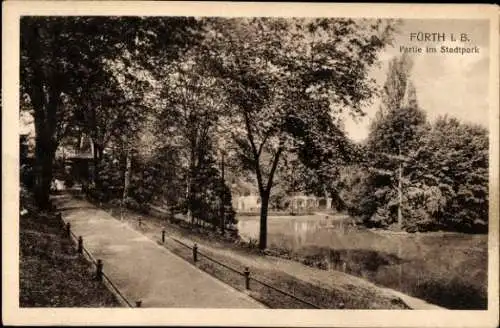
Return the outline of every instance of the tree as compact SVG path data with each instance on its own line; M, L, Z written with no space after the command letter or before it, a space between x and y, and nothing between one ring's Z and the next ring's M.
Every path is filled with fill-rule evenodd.
M328 132L327 136L319 140L321 144L314 140L310 140L306 142L299 152L300 163L303 168L298 177L304 182L302 189L321 197L329 197L332 199L331 208L340 211L344 210L346 205L341 195L342 191L345 187L342 174L346 167L360 161L360 156L362 153L357 145L351 141L340 127L333 126Z
M473 124L461 122L457 119L443 116L436 119L429 131L420 142L420 147L415 151L411 179L419 182L424 190L434 189L433 202L428 210L433 220L432 227L469 232L478 231L486 231L488 219L488 131L483 127Z
M152 18L144 19L140 17L32 17L26 16L21 19L21 94L28 95L27 100L34 110L36 141L36 158L35 169L36 173L35 194L38 204L42 207L48 206L48 196L52 174L52 162L59 142L72 126L73 108L80 104L71 101L72 97L76 98L82 87L91 85L91 78L102 72L106 59L124 58L127 51L145 66L150 67L164 60L178 55L180 49L192 40L192 28L197 23L191 18ZM145 56L135 51L137 48L149 55ZM102 83L101 88L109 87Z
M231 223L234 219L234 212L231 207L231 196L228 197L229 189L224 182L224 165L218 166L216 162L216 156L227 155L225 130L227 128L225 119L227 104L222 88L221 81L210 75L210 68L206 64L206 57L207 45L194 46L180 59L163 68L161 95L163 100L158 111L158 131L162 133L162 144L175 151L180 159L179 163L176 167L178 174L184 177L184 191L177 191L185 195L183 205L185 212L193 224L197 221L206 222L211 222L214 228L220 227L223 232L226 223ZM228 217L227 221L223 219Z
M404 162L408 160L408 156L415 147L417 142L425 129L426 119L425 113L418 106L415 89L410 80L410 70L412 65L410 59L404 55L394 59L390 62L382 96L382 105L371 125L367 145L372 155L372 166L373 174L381 176L373 181L373 187L377 189L377 195L383 203L387 205L385 214L377 216L376 221L382 222L384 215L391 215L393 209L396 205L397 215L397 222L399 227L403 227L403 217L402 213L404 172ZM397 200L394 200L392 182L397 181Z
M267 212L275 174L283 153L297 151L313 144L323 147L334 129L338 113L345 109L355 114L362 114L361 105L370 99L375 89L373 81L368 78L368 69L376 62L377 52L385 46L393 28L391 22L342 19L288 19L255 18L215 21L213 37L214 50L218 52L214 62L220 78L226 82L226 90L233 106L233 136L240 150L240 154L244 164L255 173L261 201L259 247L264 250L267 245Z
M100 183L99 176L99 169L105 148L112 142L125 142L137 134L143 117L147 108L140 103L140 98L130 99L110 72L99 72L99 74L94 74L88 86L81 89L76 100L79 105L77 112L79 120L76 124L82 127L84 132L90 137L93 144L94 174L93 178L95 185L99 188ZM101 87L107 84L107 88Z

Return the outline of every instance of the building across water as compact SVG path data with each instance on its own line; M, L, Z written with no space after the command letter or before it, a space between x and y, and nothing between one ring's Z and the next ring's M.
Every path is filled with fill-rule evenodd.
M282 198L277 207L281 210L296 212L319 209L330 209L332 206L332 198L326 197L319 197L306 195L299 193L294 193L296 194L286 196ZM260 210L261 202L260 196L256 195L248 195L244 196L239 196L233 197L233 206L236 212L257 212Z

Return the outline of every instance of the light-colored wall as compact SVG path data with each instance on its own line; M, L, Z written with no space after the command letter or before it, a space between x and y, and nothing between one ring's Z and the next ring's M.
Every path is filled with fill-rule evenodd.
M313 196L297 195L289 196L283 201L289 204L287 208L296 210L303 209L326 208L331 208L331 198L322 198ZM258 211L260 208L260 197L256 195L251 195L249 196L239 196L233 198L233 206L237 212L249 212Z
M243 212L248 211L248 212L260 210L260 197L256 195L251 195L249 196L243 196L235 197L234 199L233 206L236 210L237 211Z

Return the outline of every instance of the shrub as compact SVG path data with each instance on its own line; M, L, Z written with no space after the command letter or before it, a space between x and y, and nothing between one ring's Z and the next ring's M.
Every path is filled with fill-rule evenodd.
M369 224L370 226L381 227L387 227L389 222L390 212L386 209L382 207L377 209L375 213L370 217Z
M431 302L452 309L487 309L487 292L466 283L458 277L444 277L442 278L431 278L421 283L417 292L417 296L422 297Z
M22 165L20 169L20 179L21 183L29 189L32 189L34 185L34 173L32 167L29 165Z

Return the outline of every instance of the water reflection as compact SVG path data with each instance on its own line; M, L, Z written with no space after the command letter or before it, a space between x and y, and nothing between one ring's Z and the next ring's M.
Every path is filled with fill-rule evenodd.
M354 227L351 221L353 221L344 215L330 216L311 215L309 216L290 216L268 217L268 233L269 243L274 245L288 247L292 246L294 248L310 244L325 243L324 237L331 237L339 234L344 235L349 233ZM242 216L238 218L238 228L240 235L244 240L257 239L259 234L260 218L257 216Z
M352 219L339 217L311 216L292 216L272 217L268 218L268 246L287 250L294 258L309 266L327 270L332 269L361 277L382 286L390 287L416 297L422 298L434 303L458 309L467 308L484 308L486 303L486 291L488 236L441 232L434 232L409 234L352 226ZM238 217L238 228L242 238L258 240L259 231L259 216Z

